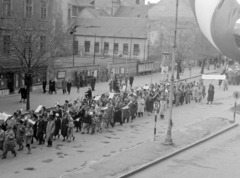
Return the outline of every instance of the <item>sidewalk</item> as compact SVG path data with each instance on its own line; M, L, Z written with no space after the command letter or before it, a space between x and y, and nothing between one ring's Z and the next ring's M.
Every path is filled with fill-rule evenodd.
M118 154L112 156L102 161L95 164L90 165L78 170L75 170L69 173L64 174L61 178L99 178L106 177L110 178L117 177L127 177L132 174L128 171L142 169L149 164L154 164L154 162L161 161L166 157L170 158L171 154L177 152L182 149L186 149L186 147L190 145L195 144L203 139L206 139L214 134L218 134L224 131L235 127L237 124L234 125L230 124L228 120L223 118L209 118L207 119L191 125L187 127L183 128L172 133L172 137L174 142L174 146L166 146L162 144L165 140L165 136L159 137L156 142L149 141L134 148L130 148Z
M53 94L51 95L47 93L45 94L40 93L40 92L33 93L32 92L30 97L31 109L34 110L39 106L37 105L43 105L48 108L55 106L56 102L58 102L62 104L67 100L74 100L80 97L80 98L84 96L84 92L86 92L88 87L80 88L80 93L77 93L77 91L76 87L72 87L71 94L69 95L65 94L64 96L60 88L57 92L57 94ZM0 97L0 112L6 112L10 114L11 114L17 110L23 108L21 109L25 110L26 106L24 103L20 103L20 95L14 95L12 96ZM133 87L136 86L144 86L142 85L146 84L155 83L159 83L160 73L154 73L149 75L137 76L134 78ZM188 79L191 78L195 78L201 76L199 67L192 69L192 73L190 77L190 71L186 69L183 76L180 76L180 80ZM93 92L93 95L99 95L103 93L105 93L109 91L109 86L108 82L103 82L105 83L97 83L95 89L97 90ZM205 70L205 74L216 72L216 70ZM210 69L213 69L212 65ZM176 73L175 71L175 75L176 77Z

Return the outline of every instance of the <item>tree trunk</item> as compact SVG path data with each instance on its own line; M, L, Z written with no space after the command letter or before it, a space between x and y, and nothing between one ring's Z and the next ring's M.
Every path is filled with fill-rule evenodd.
M29 83L27 85L27 98L26 107L26 111L29 111L30 109L30 89L31 87Z
M204 74L204 70L205 62L207 60L203 59L202 61L201 72L199 73Z
M30 75L25 75L25 84L27 87L27 96L26 109L27 111L30 110L30 91L32 84L32 79Z

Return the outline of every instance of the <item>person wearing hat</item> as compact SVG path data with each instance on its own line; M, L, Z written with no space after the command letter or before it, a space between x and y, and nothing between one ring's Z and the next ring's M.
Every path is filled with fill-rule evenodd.
M53 135L55 130L55 126L54 115L52 114L50 114L49 119L47 124L46 133L46 140L48 144L47 147L52 147Z
M62 142L63 141L64 143L66 136L67 138L68 124L69 120L68 119L69 111L66 111L63 115L61 126L61 134L63 138Z
M27 98L27 87L26 86L22 86L19 91L18 93L21 94L21 98L20 102L25 102L25 101Z
M34 132L32 128L31 124L27 124L26 129L26 135L25 133L26 139L26 146L28 149L28 150L27 154L31 154L31 147L30 146L31 142Z
M55 119L55 125L54 136L54 140L55 140L57 136L59 139L60 136L59 131L60 133L61 125L61 119L59 113L56 113L55 116L56 116Z
M20 120L18 125L17 126L17 130L16 135L17 143L19 146L19 147L18 151L23 150L23 146L25 131L25 125L24 127L23 122L24 121Z
M67 134L68 142L71 142L71 137L74 141L75 138L73 134L74 128L74 123L72 118L69 114L69 120Z
M6 158L8 151L11 151L15 158L17 154L17 153L14 148L15 144L14 141L15 135L13 131L11 126L7 126L7 129L5 133L5 137L3 147L3 155L2 159L6 159Z
M92 91L90 85L87 92L85 92L85 96L89 99L92 99Z
M3 145L5 137L5 133L3 129L2 130L2 125L0 125L0 150L4 151L3 150Z
M46 129L45 127L46 123L43 119L43 117L44 116L40 115L38 120L37 123L37 135L39 143L38 145L41 145L45 143L44 137L43 137L45 133Z

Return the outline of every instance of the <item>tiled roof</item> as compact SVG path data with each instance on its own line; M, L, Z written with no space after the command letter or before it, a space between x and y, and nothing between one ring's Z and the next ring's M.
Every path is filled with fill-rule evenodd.
M145 5L143 6L137 6L133 7L127 6L120 6L118 10L114 16L117 17L134 17L147 18L148 16L148 10L152 7L154 6L150 5Z
M114 17L101 17L97 18L78 18L73 25L73 27L77 25L81 26L76 29L75 35L94 36L96 33L96 36L114 37L123 37L130 38L132 34L133 39L134 38L147 38L147 19L145 18L134 18Z
M95 1L94 0L70 0L69 3L73 5L80 6L89 6L94 4L91 4Z
M99 17L104 16L108 17L109 15L105 10L101 9L85 8L88 9L94 16Z

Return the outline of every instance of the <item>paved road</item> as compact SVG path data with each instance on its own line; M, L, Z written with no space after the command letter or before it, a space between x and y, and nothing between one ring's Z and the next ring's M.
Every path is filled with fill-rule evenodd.
M200 178L240 178L240 171L239 167L240 163L240 153L239 149L240 145L240 132L239 127L236 128L210 140L198 146L186 151L171 158L131 177L132 178L185 178L189 177Z
M17 178L21 177L28 178L56 178L65 173L97 162L119 152L142 143L153 138L154 115L149 117L145 115L144 117L138 118L132 123L125 124L122 126L118 125L114 128L104 133L93 135L83 135L79 133L76 133L76 140L70 143L63 142L59 139L53 143L53 147L49 148L44 145L38 146L36 142L32 145L33 149L33 154L29 155L25 154L25 152L18 152L18 156L15 158L9 153L7 160L0 160L0 175L4 175L4 178ZM232 92L237 89L231 86L228 92L224 92L216 86L216 93L214 105L206 105L206 100L203 100L202 103L193 103L175 108L173 114L174 129L178 129L211 116L220 117L229 116L229 111L226 111L233 105ZM157 130L159 135L164 135L167 127L167 120L158 120ZM150 76L145 76L142 78L136 79L136 83L143 81ZM207 86L210 82L217 85L217 81L206 81L205 83ZM153 81L158 81L157 73L153 79ZM40 95L36 93L36 97ZM62 95L54 95L58 97ZM41 102L45 100L41 98ZM166 118L169 117L167 113Z

